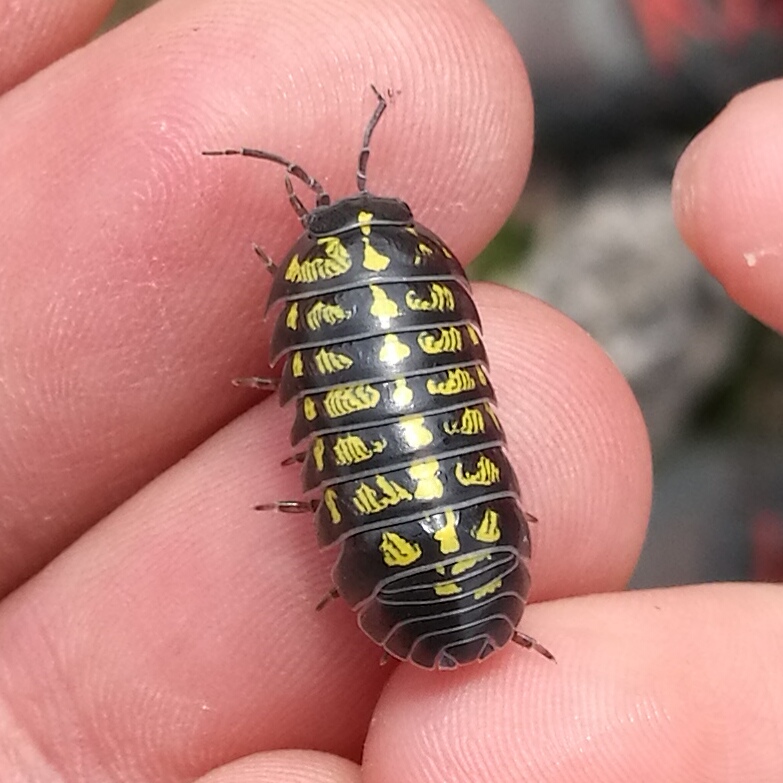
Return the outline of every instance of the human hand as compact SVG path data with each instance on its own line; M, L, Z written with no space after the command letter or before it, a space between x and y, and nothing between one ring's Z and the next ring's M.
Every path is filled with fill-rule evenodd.
M374 192L399 196L466 261L498 230L525 180L532 140L532 104L519 57L497 22L474 0L386 3L382 9L346 0L323 7L312 4L164 0L150 11L43 71L2 98L0 134L3 264L0 321L0 578L6 598L0 606L1 780L170 781L357 781L363 745L364 783L419 781L767 781L781 779L780 593L770 586L715 586L621 594L640 550L649 509L650 459L643 422L627 385L594 342L565 317L530 297L489 285L475 286L501 411L527 507L542 521L533 529L533 601L521 625L557 654L558 666L511 646L482 664L444 673L387 665L339 601L317 614L312 610L329 585L330 557L317 552L311 525L301 518L252 512L254 503L299 496L296 469L283 467L291 416L270 399L236 417L257 398L230 386L230 378L264 372L269 325L261 319L268 277L249 251L254 239L278 259L299 232L275 167L254 161L204 159L201 150L244 144L279 151L326 180L332 195L349 193L372 83L402 91L374 138L369 177ZM729 108L726 117L766 116L735 180L726 118L718 121L712 155L723 154L721 168L683 165L677 179L682 231L744 306L781 328L779 213L783 164L773 148L781 85L769 86ZM12 19L0 34L22 45L2 69L8 86L75 46L94 27L104 3L73 0L64 21L35 27ZM735 263L737 237L768 252L753 267Z

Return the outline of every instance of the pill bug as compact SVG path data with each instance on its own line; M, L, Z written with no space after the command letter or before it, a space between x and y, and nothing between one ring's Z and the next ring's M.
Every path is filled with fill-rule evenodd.
M290 442L306 448L285 462L302 462L302 489L319 499L257 505L289 512L314 512L319 546L339 546L331 591L319 607L331 597L343 597L357 614L360 628L390 656L427 668L451 669L486 657L512 640L551 659L553 655L531 637L517 630L529 592L530 518L521 508L518 482L505 452L505 438L497 416L479 318L463 268L441 239L417 222L403 200L372 195L366 187L370 137L387 105L387 98L373 88L378 102L365 130L357 168L358 193L333 203L321 184L296 164L271 152L246 148L204 152L208 155L244 155L284 165L288 197L305 230L279 267L259 247L254 248L274 275L266 311L278 311L271 341L271 363L285 362L280 380L246 379L252 386L278 386L281 406L293 400L297 409ZM292 177L303 181L315 195L315 207L309 212L293 190Z

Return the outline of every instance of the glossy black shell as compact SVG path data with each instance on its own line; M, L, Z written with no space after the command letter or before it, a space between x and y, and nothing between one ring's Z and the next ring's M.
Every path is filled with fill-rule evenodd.
M426 668L450 668L484 658L512 640L530 589L526 559L531 554L528 525L519 503L519 486L504 451L505 438L497 417L479 319L463 269L440 239L415 221L404 202L363 193L331 205L318 207L305 217L306 229L276 273L266 309L277 313L272 342L273 362L285 360L280 388L281 404L293 399L297 410L291 443L306 442L303 488L321 493L315 521L320 545L340 547L333 575L335 588L357 613L361 628L391 655Z

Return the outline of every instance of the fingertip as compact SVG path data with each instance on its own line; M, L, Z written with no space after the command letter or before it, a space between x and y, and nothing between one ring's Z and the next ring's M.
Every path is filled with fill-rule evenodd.
M783 295L783 222L779 219L783 208L783 150L779 143L779 129L783 120L783 79L752 88L733 99L719 116L691 142L678 163L673 182L672 199L675 218L684 239L712 274L716 276L733 298L753 315L778 329L783 328L783 312L779 306Z
M260 781L267 783L361 783L361 768L355 763L334 755L310 750L280 750L256 754L243 758L214 770L199 779L195 783L256 783Z

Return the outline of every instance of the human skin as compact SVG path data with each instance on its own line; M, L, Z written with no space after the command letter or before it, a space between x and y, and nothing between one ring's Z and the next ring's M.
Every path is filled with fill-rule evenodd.
M299 497L296 469L280 467L292 415L229 380L265 371L270 324L261 315L269 279L249 249L253 240L278 259L301 229L286 200L279 168L257 161L201 157L202 149L257 145L295 158L337 197L351 192L361 131L374 104L370 83L400 91L375 134L369 168L370 190L400 197L467 262L501 226L523 186L532 147L532 103L522 63L499 24L474 0L307 3L303 0L163 0L148 12L53 64L0 97L0 293L0 770L5 781L150 781L390 783L561 781L774 781L783 779L783 601L778 586L720 585L621 593L638 556L649 512L652 466L643 421L626 383L597 345L567 318L530 297L493 286L476 286L500 409L527 506L541 521L533 528L533 601L520 626L556 653L558 664L511 645L481 665L435 674L396 664L379 667L379 650L360 633L349 610L338 601L317 615L312 609L329 586L330 555L318 553L309 519L252 512L255 502ZM675 215L688 242L742 306L780 330L783 325L783 150L775 140L783 115L783 84L773 82L736 99L685 155L675 178ZM107 2L63 0L65 25L50 21L51 5L39 0L0 27L0 51L16 52L3 67L8 87L89 37L106 10Z

